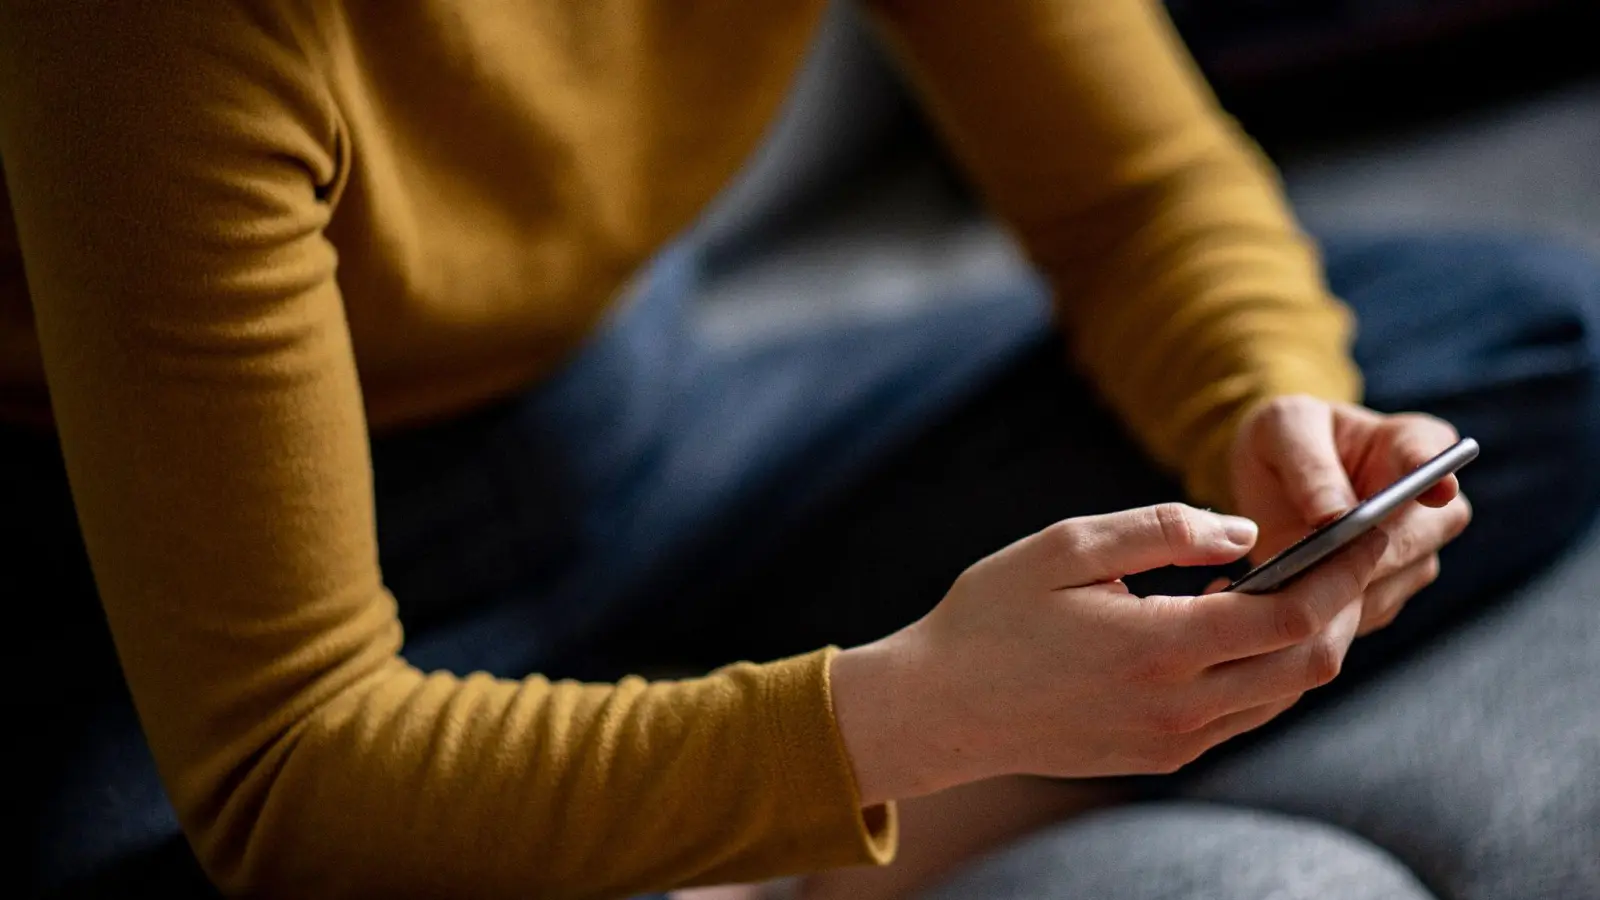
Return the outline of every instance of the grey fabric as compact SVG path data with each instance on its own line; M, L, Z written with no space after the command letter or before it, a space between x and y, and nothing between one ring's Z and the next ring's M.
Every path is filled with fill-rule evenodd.
M1494 615L1336 706L1206 775L1194 796L1305 817L1278 818L1200 807L1146 807L1059 826L964 874L929 898L1249 898L1425 896L1396 864L1403 863L1445 900L1600 900L1600 537ZM1006 238L947 197L931 165L905 166L826 210L796 221L796 199L830 191L845 167L789 161L834 158L827 149L870 131L879 147L894 90L848 19L837 17L810 72L830 67L822 57L844 46L858 74L800 89L759 168L732 190L710 228L721 242L758 222L771 245L749 255L700 304L710 332L731 342L831 321L891 316L954 296L1015 266L1018 254ZM1592 78L1571 87L1422 129L1302 152L1281 162L1296 209L1312 226L1329 229L1405 225L1426 229L1489 225L1552 233L1590 247L1600 247L1600 207L1593 153L1600 83ZM796 125L819 109L832 118ZM841 132L833 122L868 128Z
M1123 808L1076 819L1042 832L968 870L924 896L924 900L1272 900L1407 900L1433 897L1402 865L1378 848L1350 834L1319 823L1274 814L1195 803L1162 803Z
M1600 535L1590 535L1585 546L1503 608L1357 694L1311 718L1277 738L1224 763L1199 781L1194 795L1319 818L1358 833L1391 851L1447 900L1600 899Z
M1600 146L1600 75L1515 103L1466 113L1420 128L1348 140L1338 145L1306 149L1281 163L1296 212L1315 230L1357 230L1377 227L1440 230L1480 227L1546 234L1600 252L1600 165L1596 165L1596 148Z
M1221 764L1196 782L1194 805L1164 804L1127 808L1066 823L1014 846L928 895L927 900L1070 900L1074 898L1330 898L1437 896L1441 900L1593 900L1600 897L1600 533L1594 534L1553 571L1521 591L1507 605L1349 697L1274 739ZM1207 801L1261 810L1253 813L1202 804Z

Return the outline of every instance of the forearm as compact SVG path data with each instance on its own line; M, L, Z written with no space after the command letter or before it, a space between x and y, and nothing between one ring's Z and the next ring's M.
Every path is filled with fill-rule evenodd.
M1220 460L1231 428L1249 405L1265 396L1296 391L1349 400L1359 388L1347 351L1348 316L1325 290L1316 254L1297 229L1267 163L1222 114L1155 0L1001 0L979 5L952 0L876 0L879 20L986 199L1016 232L1055 288L1060 316L1081 366L1159 460L1183 472L1192 493L1213 504L1225 501Z
M1282 394L1304 393L1338 401L1358 398L1361 378L1349 354L1351 317L1325 289L1317 251L1295 226L1266 163L1244 137L1218 123L1216 135L1178 165L1088 211L1032 232L1028 240L1056 286L1060 317L1075 360L1158 460L1183 473L1190 494L1213 506L1228 504L1224 458L1238 422L1256 402Z
M890 836L881 809L870 833L850 784L850 769L832 729L821 653L769 666L739 665L700 680L650 685L633 678L617 686L423 675L396 662L337 695L258 752L258 762L235 761L239 778L215 817L192 807L187 816L198 828L197 850L231 886L271 894L314 882L330 896L459 892L465 886L484 896L619 896L681 883L734 881L882 859Z

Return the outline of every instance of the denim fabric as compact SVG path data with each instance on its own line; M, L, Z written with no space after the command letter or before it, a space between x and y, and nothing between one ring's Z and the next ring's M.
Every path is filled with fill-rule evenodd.
M382 565L407 627L406 656L422 668L599 676L657 661L697 665L873 637L921 613L964 564L1053 518L1165 499L1177 493L1055 355L1040 282L1024 273L963 305L729 350L699 339L687 310L698 271L691 253L669 252L648 275L637 298L548 382L509 402L436 426L373 441ZM1330 279L1363 323L1356 351L1375 408L1428 410L1448 417L1485 447L1463 480L1477 507L1477 523L1447 552L1443 575L1391 629L1358 647L1352 665L1376 664L1473 609L1554 556L1600 505L1600 387L1600 269L1576 254L1531 241L1469 235L1395 238L1336 237L1326 242ZM0 571L16 584L50 584L60 591L3 671L28 690L7 700L10 721L19 723L6 817L33 840L13 846L23 895L68 883L121 895L133 884L157 884L170 895L200 888L115 671L54 447L48 441L0 433Z

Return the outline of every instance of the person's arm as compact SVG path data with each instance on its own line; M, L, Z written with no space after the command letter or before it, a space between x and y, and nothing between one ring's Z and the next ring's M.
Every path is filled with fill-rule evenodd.
M366 422L330 244L322 234L345 176L338 116L302 47L316 42L316 24L214 4L114 5L44 2L0 5L0 143L59 431L97 582L138 712L181 822L207 870L227 892L269 896L609 896L685 882L737 880L886 858L893 842L892 819L881 809L863 811L831 707L828 651L766 666L742 665L687 683L593 685L420 673L399 656L402 633L378 569Z
M987 201L1012 226L1056 289L1058 312L1076 358L1106 398L1160 461L1182 470L1191 493L1212 504L1230 504L1226 456L1238 422L1259 400L1301 392L1342 401L1356 398L1360 379L1347 351L1350 327L1347 313L1325 290L1317 254L1295 226L1267 162L1218 108L1155 0L874 0L877 17Z

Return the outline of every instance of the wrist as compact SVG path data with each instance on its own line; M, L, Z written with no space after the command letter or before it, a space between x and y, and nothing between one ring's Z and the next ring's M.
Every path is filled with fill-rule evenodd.
M923 795L986 776L981 758L960 743L956 705L945 698L927 654L912 627L878 641L835 654L830 670L834 709L838 727L854 769L863 806Z

